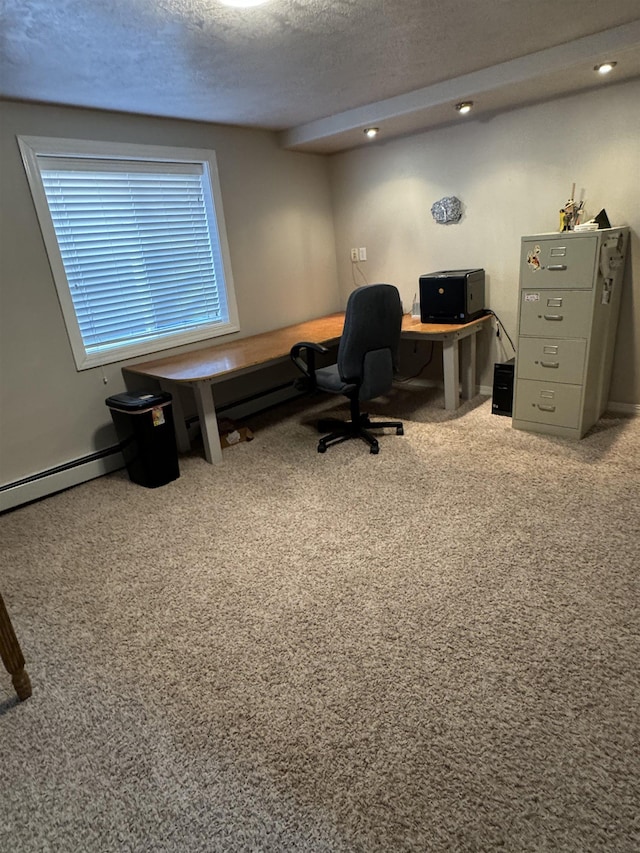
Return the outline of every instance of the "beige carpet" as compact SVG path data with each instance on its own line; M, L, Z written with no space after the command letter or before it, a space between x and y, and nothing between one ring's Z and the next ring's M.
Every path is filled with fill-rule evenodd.
M117 851L391 853L395 851L633 851L640 848L639 663L640 489L640 418L606 417L579 443L511 430L509 419L490 415L490 401L480 398L447 415L435 393L401 388L380 411L405 418L405 436L384 435L378 457L357 441L317 454L308 409L298 402L249 421L256 440L226 450L222 467L210 467L196 453L181 460L182 478L158 490L141 489L118 472L0 517L1 589L25 654L35 694L17 705L8 676L0 669L0 850L13 853Z

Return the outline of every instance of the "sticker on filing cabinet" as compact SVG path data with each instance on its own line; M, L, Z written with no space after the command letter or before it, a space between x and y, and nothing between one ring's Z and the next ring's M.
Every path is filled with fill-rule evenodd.
M153 426L156 427L165 424L165 419L163 407L152 407L152 418Z
M540 299L540 294L535 292L524 292L524 302L538 302Z
M540 261L538 256L540 255L541 249L539 245L535 245L534 250L528 252L527 257L527 263L530 269L534 271L539 270L541 266Z

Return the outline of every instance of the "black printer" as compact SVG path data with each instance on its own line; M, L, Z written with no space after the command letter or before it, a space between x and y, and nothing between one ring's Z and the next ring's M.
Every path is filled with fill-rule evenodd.
M485 269L467 269L465 270L445 270L422 275L419 280L421 323L467 323L485 314Z

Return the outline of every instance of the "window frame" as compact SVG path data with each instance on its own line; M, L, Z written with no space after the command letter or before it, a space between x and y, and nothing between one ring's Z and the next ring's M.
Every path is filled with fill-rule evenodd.
M240 330L215 150L30 136L19 135L17 140L48 257L68 337L78 371L126 360L236 332ZM221 291L227 306L228 320L199 326L191 329L167 333L152 339L125 344L98 352L88 353L85 348L40 171L39 157L58 157L79 160L140 161L152 164L190 164L202 167L202 177L210 192L209 200L205 199L211 243L218 246L223 276Z

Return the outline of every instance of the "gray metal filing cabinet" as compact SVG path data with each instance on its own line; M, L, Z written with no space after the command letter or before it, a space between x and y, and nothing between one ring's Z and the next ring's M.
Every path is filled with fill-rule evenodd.
M606 408L620 304L620 297L628 239L628 227L585 232L566 232L522 237L520 265L519 326L512 424L514 428L578 439L598 420Z

